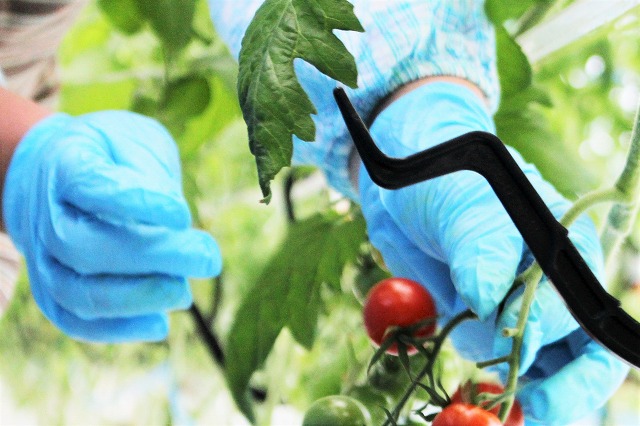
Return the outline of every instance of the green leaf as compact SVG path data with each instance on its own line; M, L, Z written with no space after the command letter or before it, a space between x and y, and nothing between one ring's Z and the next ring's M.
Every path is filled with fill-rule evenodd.
M239 61L238 93L243 114L248 127L250 149L256 159L260 186L266 203L271 197L270 182L282 168L290 165L293 147L292 134L305 141L312 141L315 137L315 124L309 115L317 113L315 108L297 80L294 70L294 59L300 58L312 64L322 73L351 87L357 87L357 72L354 59L332 31L336 29L358 31L363 29L353 12L353 6L345 0L266 0L256 13L243 38Z
M129 109L134 112L151 117L156 116L159 106L158 101L152 97L147 95L144 93L136 92L133 97Z
M538 2L535 0L486 0L485 5L485 13L492 23L498 26L505 22L506 20L519 18L522 15L533 5Z
M548 106L552 103L547 93L535 86L530 87L511 97L503 100L498 111L494 117L498 136L507 144L513 147L529 162L535 164L545 179L568 198L574 199L577 194L583 193L593 188L596 184L597 180L594 174L580 162L580 157L574 147L570 147L560 141L560 137L552 132L546 119L539 109L539 105Z
M327 216L317 215L292 225L286 237L254 286L243 301L237 312L229 334L229 341L226 351L229 362L226 368L226 377L232 394L241 409L249 417L251 412L247 410L246 392L252 373L262 366L282 328L288 327L298 342L308 348L312 346L321 305L320 290L323 283L338 285L345 265L355 261L360 247L365 239L365 226L363 218L347 219L332 214Z
M187 45L191 38L192 32L192 23L194 16L196 5L196 0L136 0L141 14L150 24L155 34L162 42L166 49L169 56L173 56Z
M503 27L496 27L496 40L498 56L497 61L497 66L503 100L508 98L532 85L532 71L530 63L518 44L507 32Z
M136 0L98 0L98 5L103 13L107 16L112 25L121 31L127 34L133 34L140 30L144 22L137 5Z
M593 188L595 177L579 162L577 153L562 143L558 142L559 136L552 133L549 124L540 111L539 106L551 106L551 97L539 87L532 85L532 69L530 63L518 44L503 26L497 26L496 34L498 57L497 64L502 94L500 108L494 117L498 135L505 143L514 147L527 161L536 165L544 177L566 196L573 199L577 193ZM486 8L495 3L506 3L493 1L486 4Z
M204 112L208 105L211 97L211 91L208 80L204 77L200 76L187 76L171 82L166 86L161 107L169 116L183 119L193 117L199 115Z
M159 106L158 117L163 124L167 127L175 138L180 138L182 134L186 131L187 125L190 119L200 115L205 111L210 102L211 95L211 91L209 83L207 79L201 76L191 75L170 82L165 86Z
M555 0L485 0L485 13L491 22L498 26L502 25L505 21L523 18L526 12L531 12L534 7L538 7L545 10Z

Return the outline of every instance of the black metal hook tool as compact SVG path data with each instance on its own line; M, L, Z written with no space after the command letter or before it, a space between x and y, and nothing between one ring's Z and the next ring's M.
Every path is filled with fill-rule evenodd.
M489 133L477 131L471 132L405 158L390 158L380 151L370 135L366 126L353 107L343 89L336 88L334 95L357 150L371 178L377 185L389 189L397 189L450 173L463 170L475 171L484 177L491 186L544 272L558 292L579 324L599 343L633 366L640 367L640 324L622 309L618 300L606 292L568 237L568 231L554 217L499 138Z

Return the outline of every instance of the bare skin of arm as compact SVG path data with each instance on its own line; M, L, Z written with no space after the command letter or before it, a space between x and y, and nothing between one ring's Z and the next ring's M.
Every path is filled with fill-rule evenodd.
M21 97L3 88L0 88L0 118L2 121L0 125L0 231L4 231L4 222L2 218L2 199L1 194L3 194L5 177L12 157L15 150L24 135L31 127L44 118L52 113L52 112L36 103L27 99Z

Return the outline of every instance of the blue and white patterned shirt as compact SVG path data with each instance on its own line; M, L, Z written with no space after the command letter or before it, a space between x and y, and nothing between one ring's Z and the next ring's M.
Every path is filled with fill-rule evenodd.
M352 0L355 12L366 32L335 31L356 60L358 71L358 89L345 89L361 117L368 117L381 100L404 84L427 76L452 76L464 78L478 86L487 97L491 112L495 112L499 99L499 89L496 66L495 34L485 15L483 0ZM314 118L316 126L316 142L310 143L294 138L293 164L314 164L324 171L330 185L347 196L357 200L357 195L349 179L349 158L353 148L351 140L331 93L337 82L322 74L308 63L297 60L296 71L303 87L319 112ZM212 18L217 31L228 45L233 55L238 57L244 33L262 0L209 0Z

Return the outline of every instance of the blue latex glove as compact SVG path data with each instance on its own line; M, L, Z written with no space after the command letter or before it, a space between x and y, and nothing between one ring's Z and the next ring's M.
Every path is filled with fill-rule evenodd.
M178 153L173 139L161 125L153 120L130 112L105 111L74 118L63 114L52 115L39 122L26 134L14 153L6 178L3 199L3 212L8 233L25 257L34 298L46 317L64 332L77 339L103 342L152 341L165 338L168 332L168 311L190 307L192 298L186 277L210 277L218 274L221 268L221 257L215 241L204 232L191 229L191 216L181 191L181 175Z
M372 244L380 250L390 270L396 275L412 278L426 285L433 295L444 322L469 307L480 317L480 321L466 322L452 334L453 343L464 356L477 361L505 355L511 350L511 340L501 336L503 327L515 327L521 296L511 296L502 315L496 320L496 308L505 296L514 279L532 260L516 228L484 178L474 172L459 172L398 190L384 190L372 183L365 169L361 167L359 179L361 202ZM598 408L610 397L626 375L627 367L590 339L578 326L548 281L543 281L538 290L526 328L521 367L526 374L525 385L517 395L530 422L534 420L547 425L568 423ZM479 130L495 132L494 125L481 100L466 87L449 83L434 83L420 87L395 101L377 117L371 129L372 136L387 155L404 157L470 131ZM594 227L588 217L582 217L570 227L570 237L587 262L602 282L603 270L602 254ZM560 217L570 204L514 151L510 151L556 217Z

